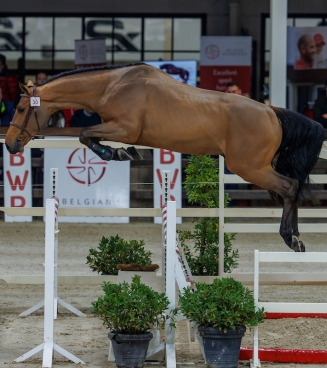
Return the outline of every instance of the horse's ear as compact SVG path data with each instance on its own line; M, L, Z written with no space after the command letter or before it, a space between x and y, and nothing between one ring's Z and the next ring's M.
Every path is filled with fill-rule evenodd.
M19 86L22 92L28 95L29 93L29 89L24 84L20 83L19 82Z
M33 87L34 85L34 83L30 80L28 80L27 85L27 87Z

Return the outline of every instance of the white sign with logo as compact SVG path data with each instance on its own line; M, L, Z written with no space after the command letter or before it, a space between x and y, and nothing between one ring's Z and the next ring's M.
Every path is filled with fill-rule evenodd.
M251 65L252 37L238 36L201 36L201 53L200 58L201 62L201 66L214 66L218 65L229 66L237 66Z
M200 88L225 92L228 84L235 81L240 87L243 93L250 94L251 90L251 75L252 53L252 38L247 36L203 36L201 39L201 55L200 78Z
M181 160L181 153L178 153L171 151L163 149L153 149L153 157L154 179L154 208L163 208L162 187L163 179L162 175L162 171L170 171L170 201L176 201L177 208L182 208L182 183ZM155 217L154 223L162 223L162 217ZM177 217L177 223L182 223L181 217Z
M75 40L75 65L83 67L84 66L98 65L102 65L106 64L106 50L105 39L91 39L87 40Z
M102 161L97 155L87 148L73 149L50 149L46 148L44 158L44 201L51 196L50 173L50 168L58 168L58 196L60 203L60 207L87 207L110 208L129 208L130 202L130 162L108 161ZM129 223L129 217L93 217L60 217L60 222L72 222L109 223Z
M32 196L31 173L31 153L30 149L25 149L23 153L14 154L10 154L3 144L3 166L4 188L4 205L7 207L32 207ZM9 216L5 214L5 222L32 222L32 216Z

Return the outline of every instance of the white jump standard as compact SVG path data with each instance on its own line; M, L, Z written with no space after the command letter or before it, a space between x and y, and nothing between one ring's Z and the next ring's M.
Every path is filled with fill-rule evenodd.
M76 315L81 317L85 317L86 315L68 303L59 298L57 294L58 278L58 238L55 243L54 252L54 265L53 263L54 271L54 278L55 276L54 285L54 314L53 318L56 319L57 317L58 304L70 311ZM58 185L58 168L50 168L50 177L51 193L52 197L57 197ZM44 300L18 315L21 317L25 317L31 314L44 306ZM58 231L58 216L59 202L57 206L56 217L56 227Z
M57 211L59 203L57 199L46 199L46 215L45 238L45 288L44 311L44 342L38 346L13 361L18 362L22 362L43 350L43 358L42 367L47 368L52 368L53 351L56 351L75 363L86 364L84 362L58 345L54 341L54 301L55 279L55 245L58 241Z

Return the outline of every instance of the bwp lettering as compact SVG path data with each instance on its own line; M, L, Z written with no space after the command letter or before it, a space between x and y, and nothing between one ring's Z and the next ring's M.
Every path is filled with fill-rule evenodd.
M18 171L20 173L17 173L17 168L12 170L5 170L5 174L8 180L11 191L15 192L24 192L26 185L27 181L29 178L30 171L28 170ZM26 207L26 199L23 194L18 196L18 193L14 193L10 195L10 207ZM25 159L23 153L19 153L15 155L10 154L9 161L10 167L22 167L25 163Z

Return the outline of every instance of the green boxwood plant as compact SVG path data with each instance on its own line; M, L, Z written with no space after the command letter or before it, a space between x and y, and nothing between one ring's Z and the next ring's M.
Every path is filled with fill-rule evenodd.
M144 241L131 240L127 241L117 235L108 238L103 236L97 248L93 248L89 249L89 254L87 257L87 264L91 267L92 271L95 271L99 273L110 275L118 275L117 264L123 264L136 263L142 265L149 265L152 263L151 258L152 252L144 250Z
M178 231L180 241L182 246L191 271L193 275L218 275L219 247L219 218L194 218L194 231ZM203 156L191 155L189 159L189 163L185 170L186 177L184 182L184 186L187 196L189 202L205 208L219 208L219 172L216 166L215 160L209 156ZM232 242L235 238L236 234L224 234L224 240L225 244L224 253L224 273L230 272L238 266L237 260L239 257L238 250L232 250ZM225 208L230 200L227 194L225 196ZM229 221L226 217L225 221Z
M260 309L255 307L253 292L239 282L232 278L224 278L220 279L216 278L212 284L196 283L196 288L194 292L189 289L184 289L183 293L179 296L180 310L185 316L198 325L205 327L215 327L225 332L230 328L234 329L240 326L253 327L263 322L265 314L264 309Z
M167 317L165 312L169 305L169 301L165 293L156 292L152 288L141 283L141 276L135 275L130 284L126 282L115 284L108 282L103 283L102 288L104 295L99 297L92 305L94 313L103 321L103 323L109 330L118 334L142 334L147 333L152 329L163 329L168 318L170 318L169 326L175 327L174 317L177 311L172 309Z

